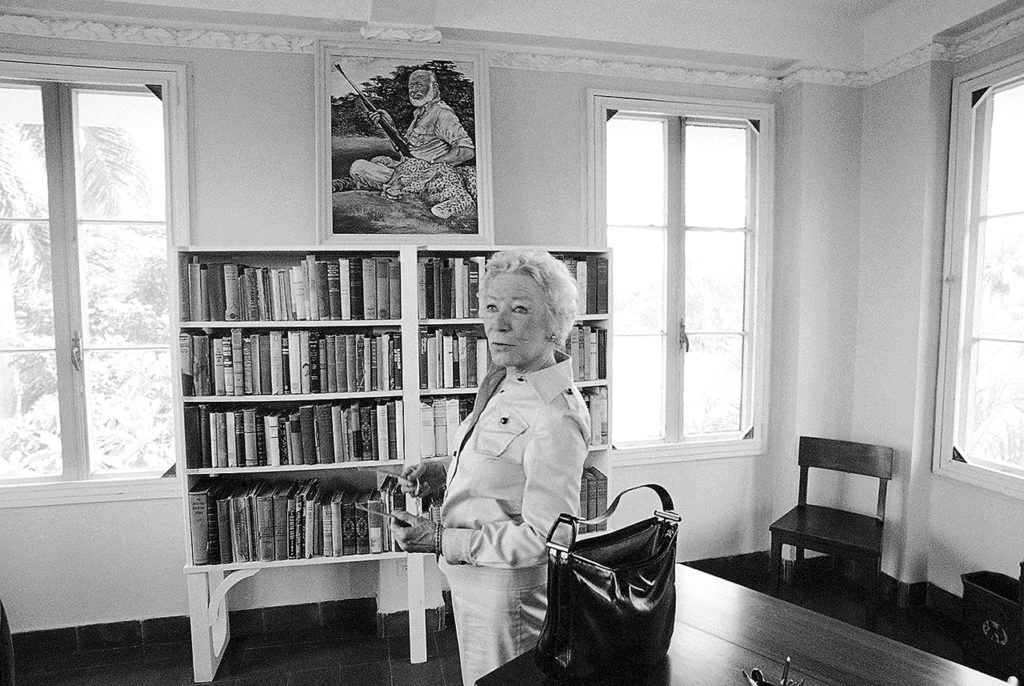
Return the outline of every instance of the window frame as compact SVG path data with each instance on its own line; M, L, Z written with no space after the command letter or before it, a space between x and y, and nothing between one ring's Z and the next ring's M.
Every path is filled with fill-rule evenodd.
M80 86L100 88L148 84L161 86L164 120L168 298L176 303L176 247L188 243L190 219L189 190L190 149L187 116L188 71L185 64L119 62L7 54L0 56L0 75L2 79L41 86L47 152L46 167L49 180L49 225L54 269L54 310L57 383L62 429L62 474L53 476L11 480L0 483L0 509L11 507L180 497L179 478L160 478L160 474L116 475L90 475L88 467L87 420L84 405L84 376L72 370L71 343L76 332L81 339L85 324L77 263L77 213L75 205L76 172L70 147L59 145L61 140L70 140L73 124L69 108L72 89ZM178 308L169 307L169 329L173 332ZM174 416L174 431L181 436L181 417ZM173 406L180 406L177 385L173 384ZM173 362L175 349L173 335L167 343Z
M947 195L942 283L942 295L932 469L936 474L1024 500L1024 476L979 463L969 463L954 458L954 447L966 416L961 399L961 390L973 384L970 363L976 292L976 253L981 183L974 183L975 169L985 169L986 140L990 135L991 107L981 111L986 121L979 127L971 94L981 89L993 91L1000 86L1016 81L1024 83L1024 57L1018 56L994 63L954 78L952 88Z
M774 104L733 100L717 100L597 89L586 91L588 161L587 188L589 239L592 245L607 245L605 110L616 109L671 116L693 120L758 120L760 130L751 140L756 162L749 169L747 215L752 218L752 258L745 266L746 292L750 305L744 314L744 327L752 333L744 341L744 354L750 356L749 382L742 390L745 402L749 402L753 438L686 438L672 442L631 445L613 449L615 463L623 466L761 455L766 452L768 429L767 392L769 354L771 247L773 224L774 176ZM681 406L682 379L680 366L671 361L675 356L669 356L666 370L667 398L666 407ZM678 349L678 310L675 320L667 320L667 347ZM674 278L667 286L666 297L682 302L684 284ZM670 165L666 183L680 183L681 158L677 169ZM684 235L674 242L681 248L674 254L669 240L667 260L679 261ZM678 208L669 207L669 222L671 231L673 213L678 214ZM681 425L682 415L673 419L666 416L666 428L671 421ZM673 316L670 304L668 316Z

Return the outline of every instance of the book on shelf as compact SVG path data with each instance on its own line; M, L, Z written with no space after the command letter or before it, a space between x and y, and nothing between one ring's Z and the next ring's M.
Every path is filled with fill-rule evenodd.
M607 329L578 323L571 328L566 342L565 351L573 360L574 377L576 381L600 380L606 378L607 338Z
M608 389L603 387L584 389L582 394L590 415L591 425L591 445L605 445L609 444L608 427Z
M293 395L311 393L381 391L401 390L402 366L401 335L394 332L354 334L325 334L315 331L272 331L243 336L241 329L233 329L225 336L182 333L179 337L179 351L183 373L183 396ZM208 380L211 372L218 382L211 388ZM187 383L184 369L189 371Z
M185 453L187 469L327 464L371 460L404 460L404 409L401 399L390 399L370 402L308 404L295 409L249 408L238 410L219 410L204 404L185 406Z
M182 318L187 321L319 321L354 319L396 319L400 317L400 265L398 256L356 256L330 257L310 254L290 265L280 267L250 266L233 262L201 262L199 256L192 256L182 269Z
M420 327L420 388L426 390L431 390L451 388L473 388L486 373L489 362L489 354L486 340L481 329L461 329Z
M590 517L597 517L604 513L607 508L607 478L605 474L592 465L585 468L585 472L592 476L592 484L594 488ZM602 522L593 526L591 530L603 531L607 529L607 522Z

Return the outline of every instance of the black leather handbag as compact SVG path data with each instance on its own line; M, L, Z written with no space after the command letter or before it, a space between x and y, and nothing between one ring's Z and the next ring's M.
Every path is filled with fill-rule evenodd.
M661 485L648 484L627 489L618 495L603 515L586 521L563 512L553 525L547 537L548 561L548 608L535 654L537 665L547 675L557 680L636 683L639 677L662 661L668 650L674 628L675 604L674 568L679 516L674 512L670 494ZM642 488L653 489L660 497L662 509L654 511L654 516L616 531L577 540L579 523L595 524L608 520L624 494ZM571 532L567 543L555 542L556 532L562 524L568 526Z

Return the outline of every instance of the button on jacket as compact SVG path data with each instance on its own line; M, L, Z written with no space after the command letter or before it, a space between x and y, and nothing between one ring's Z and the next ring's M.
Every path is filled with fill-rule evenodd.
M462 422L453 440L456 452L447 469L447 490L440 513L443 526L442 551L447 563L503 568L526 567L544 563L547 532L560 513L579 513L580 483L590 437L589 413L581 395L572 382L572 359L556 350L556 365L537 371L507 378L505 369L493 369L481 385L482 390L499 383L488 399L478 397L477 404L486 400L486 405Z

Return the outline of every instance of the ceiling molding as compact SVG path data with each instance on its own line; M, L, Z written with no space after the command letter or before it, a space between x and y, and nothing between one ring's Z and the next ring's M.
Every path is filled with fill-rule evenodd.
M86 19L75 19L28 15L0 14L0 33L67 39L179 47L231 49L276 52L309 53L315 52L318 37L295 34L271 34L256 32L243 32L224 29L186 28L109 22Z
M953 61L960 60L996 46L1008 40L1024 36L1024 14L1008 21L1005 17L986 26L964 38L951 47L950 54Z
M441 32L432 27L420 27L374 24L368 24L360 28L360 34L362 38L369 40L398 41L420 43L441 43L443 38Z
M917 66L934 61L956 61L1024 35L1024 15L994 21L949 44L930 42L868 71L849 71L808 67L801 67L786 73L756 72L723 66L718 68L670 60L634 59L610 54L484 45L490 67L575 73L771 91L783 90L800 83L853 87L873 85ZM269 33L222 26L197 27L108 21L85 16L77 17L0 13L0 34L191 48L206 48L295 53L315 53L320 40L352 39L352 34L339 31L285 31ZM363 40L425 43L443 42L442 32L432 27L367 23L360 29Z
M591 74L595 75L644 79L762 90L778 90L782 84L779 76L721 69L705 69L688 65L585 55L523 50L488 50L488 63L490 67Z

